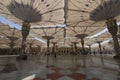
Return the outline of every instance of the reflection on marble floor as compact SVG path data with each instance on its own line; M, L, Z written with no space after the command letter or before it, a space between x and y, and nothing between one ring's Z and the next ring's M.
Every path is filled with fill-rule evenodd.
M109 56L110 57L106 56L101 57L100 55L92 56L94 55L90 56L91 55L86 56L76 55L78 56L68 55L63 55L65 56L60 56L56 58L56 59L51 56L50 58L49 56L48 65L46 61L47 61L45 56L39 57L41 56L30 56L28 60L26 61L18 61L14 60L17 58L15 56L11 57L0 57L0 80L120 80L120 70L119 61L116 61Z

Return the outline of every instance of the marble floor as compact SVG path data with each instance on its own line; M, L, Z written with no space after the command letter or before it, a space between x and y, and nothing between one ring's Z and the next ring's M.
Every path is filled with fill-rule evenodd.
M120 80L120 62L119 60L115 60L109 55L102 55L104 56L98 55L89 55L85 56L77 55L61 55L56 57L58 58L55 58L51 56L49 57L36 55L32 55L31 57L30 55L27 61L16 61L16 56L1 56L0 59L0 80Z

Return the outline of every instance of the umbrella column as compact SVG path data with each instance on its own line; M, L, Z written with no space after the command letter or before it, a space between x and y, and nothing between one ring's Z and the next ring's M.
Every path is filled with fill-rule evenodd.
M82 49L82 54L87 54L85 53L84 42L84 37L81 37L81 41ZM84 55L83 58L84 67L86 67L86 59Z
M97 44L98 42L99 47L99 51L101 58L101 63L103 67L104 65L104 60L102 55L102 51L101 42L103 41L96 41Z
M69 45L71 46L70 55L74 54L74 48L73 44ZM74 64L74 58L72 56L72 59L71 59Z
M21 31L22 35L22 41L21 48L20 55L24 55L25 53L26 43L26 39L28 35L30 30L30 26L31 26L29 22L23 22L22 29L22 33Z
M99 48L99 53L102 54L102 50L101 43L103 41L96 41L97 44L98 42Z
M40 56L41 54L41 45L37 45L38 47L38 52Z
M46 53L47 57L47 67L48 65L48 64L50 52L49 50L50 40L54 38L55 37L49 36L42 36L43 38L47 40L47 55Z
M116 58L120 58L120 52L119 48L120 48L117 35L118 29L118 27L116 19L109 19L109 21L108 19L106 23L107 25L108 30L111 34L114 42L114 47L116 54L117 55L113 57Z
M90 19L97 22L100 21L108 20L106 22L108 30L112 36L114 43L114 48L116 55L115 54L114 58L119 58L120 60L120 52L119 48L120 48L118 41L117 35L118 29L118 27L116 19L113 19L119 16L120 14L119 9L118 11L119 8L117 7L120 7L119 4L120 6L120 1L118 0L113 0L115 1L111 0L107 0L105 1L96 8L90 13Z
M91 45L87 45L89 46L89 54L91 54Z
M84 38L88 35L86 34L79 34L74 37L76 37L80 39L81 39L81 43L82 49L83 54L85 54L84 42Z
M81 39L82 50L82 54L85 54L84 42L84 38L88 35L86 34L79 34L74 37L76 37L80 39ZM86 60L85 55L81 58L83 58L83 66L86 67Z
M73 54L74 50L74 48L72 44L71 46L71 54Z
M74 55L77 55L77 51L76 53L77 49L77 46L78 42L72 42L73 46L73 49ZM77 56L74 57L75 61L75 62L77 66Z
M56 50L56 46L57 42L52 42L53 46L52 53L53 51L54 58L58 57L57 56L55 50Z
M84 38L81 38L81 42L83 53L85 52L84 43Z
M17 29L13 28L12 36L6 36L10 41L9 45L10 43L9 47L10 45L10 52L9 53L11 54L13 50L13 48L15 44L14 42L20 38L14 37L15 33L15 30Z
M32 51L32 47L33 43L29 43L29 52L31 55Z
M37 1L33 1L29 0L30 1L27 0L24 2L23 0L20 4L19 1L15 0L13 0L8 3L11 3L7 6L5 6L11 14L10 13L10 17L11 15L17 18L15 20L17 19L19 21L20 19L20 23L22 21L23 22L22 25L22 31L21 29L22 37L22 41L20 53L20 59L22 59L24 54L25 54L26 40L26 39L28 35L30 30L30 25L31 27L30 23L33 23L40 22L42 18L41 15L40 10L36 10L38 9L33 7L34 5L33 4ZM40 4L39 0L38 3L39 4ZM28 3L30 2L31 4ZM38 8L38 5L37 6Z
M14 42L19 39L19 38L11 36L6 36L10 41L9 45L10 43L9 47L10 45L10 50L9 54L11 54L13 50L13 48L15 44Z
M106 55L106 51L105 47L103 47L103 51L104 55Z
M91 64L92 66L93 62L91 52L91 45L87 45L89 46L89 51Z
M37 56L39 56L38 60L39 59L40 61L42 56L41 49L41 45L37 45Z
M77 44L79 42L72 42L72 43L74 47L73 51L74 50L73 52L75 53L76 56Z

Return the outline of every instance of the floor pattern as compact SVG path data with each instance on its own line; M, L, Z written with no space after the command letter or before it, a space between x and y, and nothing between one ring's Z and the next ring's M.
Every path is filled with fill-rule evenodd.
M47 66L46 62L46 58L42 59L41 59L37 56L33 56L26 61L16 61L15 58L10 57L8 58L0 58L0 80L120 80L120 65L119 61L115 61L115 60L111 58L109 59L105 57L106 58L100 58L100 56L92 56L92 58L86 56L86 58L82 58L81 56L77 56L77 59L73 60L72 61L73 56L62 56L57 58L57 60L55 60L51 57L49 61L49 65Z
M44 79L40 74L39 77L34 78L33 80L120 80L120 71L116 69L104 67L100 68L102 67L92 66L88 68L83 67L85 66L79 66L71 67L66 69L58 67L53 66L49 66L47 67L48 71L46 74L46 79Z

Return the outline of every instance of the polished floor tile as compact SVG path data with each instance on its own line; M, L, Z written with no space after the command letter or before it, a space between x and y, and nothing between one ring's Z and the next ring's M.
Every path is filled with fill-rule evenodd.
M16 57L15 56L9 57L0 57L0 80L120 80L120 65L119 60L115 60L110 56L104 56L103 54L102 58L100 55L93 56L95 55L89 56L84 56L78 55L73 57L72 55L65 55L63 56L58 56L56 59L51 56L49 58L48 63L46 56L41 56L43 57L37 56L29 56L29 59L26 61L16 61Z

